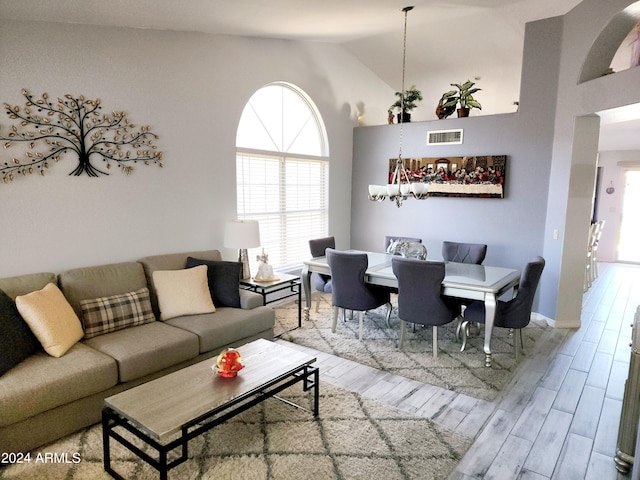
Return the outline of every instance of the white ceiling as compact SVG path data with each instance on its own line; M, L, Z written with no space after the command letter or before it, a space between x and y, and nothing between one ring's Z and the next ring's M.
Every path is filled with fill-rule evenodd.
M401 30L402 8L412 4L416 8L411 12L412 36L428 38L430 29L446 23L450 24L452 36L466 30L477 36L477 27L459 29L460 21L468 27L470 18L483 23L493 21L510 23L515 30L522 29L525 22L564 14L580 2L579 0L370 0L239 0L231 2L227 0L43 0L0 0L0 18L11 19L63 22L143 28L294 39L317 40L342 43L376 36ZM498 37L501 32L484 32Z
M518 61L521 57L525 22L565 14L581 0L269 0L27 0L0 0L0 18L26 20L64 22L155 29L333 42L342 44L386 82L398 90L401 64L403 21L402 8L408 5L416 6L407 17L407 44L409 73L414 84L434 70L447 71L464 64L469 76L479 75L497 63Z
M407 18L407 84L428 84L427 78L437 72L453 72L451 78L463 75L472 78L490 75L491 69L498 71L506 64L515 64L518 69L521 61L525 22L565 14L582 0L308 0L12 0L0 0L0 18L8 20L46 21L209 33L332 42L341 44L388 84L398 90L400 74L404 17L401 9L409 4L415 6ZM518 91L519 84L508 88ZM466 66L463 74L460 69L460 64ZM514 78L506 79L513 84Z

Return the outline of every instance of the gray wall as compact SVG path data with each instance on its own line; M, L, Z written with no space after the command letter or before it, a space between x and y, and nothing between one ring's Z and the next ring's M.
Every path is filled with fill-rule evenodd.
M432 258L439 258L439 244L444 239L480 241L489 245L487 262L519 268L534 254L542 254L547 262L534 307L557 327L580 327L586 251L595 180L599 125L599 111L640 102L640 68L633 68L602 77L621 43L640 16L637 0L585 0L564 16L530 23L526 29L519 113L509 116L491 116L415 124L405 129L404 157L423 156L506 153L510 157L506 200L487 200L433 199L412 203L396 211L394 206L374 204L366 199L368 183L384 183L387 158L397 156L396 134L388 127L365 128L355 133L352 223L353 247L368 248L382 244L381 238L389 231L425 237ZM464 125L464 146L427 148L423 140L428 129L453 128Z
M635 0L585 0L564 17L531 23L526 30L519 113L419 123L405 126L403 157L503 153L510 156L505 200L442 198L408 202L403 208L367 201L367 185L385 182L388 159L398 155L398 125L354 128L359 114L367 122L382 123L394 91L337 45L117 28L26 22L0 22L0 101L20 104L22 87L56 96L71 93L102 99L104 107L124 110L137 122L149 123L161 137L159 145L165 153L165 169L140 169L129 178L119 174L99 179L67 177L75 162L66 159L44 178L22 178L10 185L0 185L0 276L126 260L149 254L221 246L225 220L235 217L234 149L236 128L243 106L254 91L270 81L290 81L306 91L317 104L327 127L331 152L330 183L330 229L340 248L379 248L386 233L414 234L425 238L432 258L438 258L442 239L485 241L490 247L487 262L520 268L531 256L542 252L548 262L540 286L538 310L564 327L580 324L582 280L597 149L595 112L640 101L640 67L579 83L587 58L592 70L606 64L607 49L597 42L599 35L613 25L633 24ZM458 147L426 147L426 130L464 127L465 143ZM9 161L15 152L1 149L0 161Z
M545 230L544 256L549 262L546 281L542 283L540 295L546 311L555 311L554 317L557 326L576 327L580 324L583 289L585 256L595 182L595 169L597 158L599 119L594 113L607 109L640 102L640 68L635 68L601 77L615 55L617 49L639 17L637 0L585 0L563 17L563 39L556 48L561 50L556 114L554 122L553 148ZM559 230L559 241L553 240L553 230Z
M506 178L506 194L504 199L430 198L426 200L407 200L400 209L388 200L383 203L369 201L367 197L368 184L385 184L388 160L398 156L400 129L399 125L355 128L353 164L351 244L353 248L382 250L385 235L394 234L421 237L426 245L429 259L441 259L441 244L443 240L484 243L489 245L485 264L519 268L533 257L542 253L552 147L559 52L555 47L559 41L562 24L559 17L534 23L527 26L519 113L413 123L403 125L403 158L503 154L508 155ZM462 145L426 146L427 130L464 128L464 141ZM553 311L541 311L549 317Z
M107 178L68 177L77 162L72 156L53 166L45 177L36 175L0 185L0 277L48 270L57 272L67 268L136 259L144 255L222 247L225 220L236 218L235 153L236 128L244 105L255 90L272 81L287 81L303 89L315 101L326 125L330 150L330 230L343 239L349 237L352 134L358 112L365 110L372 118L386 118L386 106L393 91L342 48L336 45L147 30L29 22L0 22L0 101L24 106L21 90L25 87L38 96L44 92L55 98L67 93L101 99L106 110L124 110L135 123L150 125L160 136L157 144L164 153L164 168L140 167L129 177L116 171ZM0 163L19 155L19 146L0 150ZM2 111L0 121L6 135L9 120ZM224 251L225 258L234 258L234 251Z

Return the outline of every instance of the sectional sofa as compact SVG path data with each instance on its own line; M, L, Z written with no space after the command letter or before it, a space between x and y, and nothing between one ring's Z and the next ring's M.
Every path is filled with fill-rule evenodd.
M239 288L239 271L234 268L235 262L222 262L220 251L210 250L145 257L137 261L73 269L58 274L40 273L0 279L0 289L13 300L23 318L32 321L29 299L48 290L60 291L81 323L80 333L74 320L70 347L62 355L54 356L41 348L0 376L0 452L24 452L100 421L103 398L218 354L224 347L240 345L258 338L273 339L274 309L262 306L262 296ZM207 301L193 297L189 281L182 281L180 275L200 275L204 269L214 313ZM38 326L25 321L44 346ZM113 317L129 317L121 311L135 314L136 321ZM148 305L143 316L138 312L140 304ZM135 308L131 307L128 297L135 298ZM97 311L100 322L90 321ZM233 298L214 298L225 294Z

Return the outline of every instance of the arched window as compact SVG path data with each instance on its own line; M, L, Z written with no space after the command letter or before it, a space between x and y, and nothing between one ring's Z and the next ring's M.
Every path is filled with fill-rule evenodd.
M274 83L263 87L256 91L245 106L238 126L236 142L237 152L237 197L238 219L258 219L260 226L261 246L269 256L269 263L278 269L296 265L309 258L308 239L328 236L328 149L325 129L320 114L309 97L296 87L285 83ZM262 249L256 249L249 252L252 271L256 271L256 256Z

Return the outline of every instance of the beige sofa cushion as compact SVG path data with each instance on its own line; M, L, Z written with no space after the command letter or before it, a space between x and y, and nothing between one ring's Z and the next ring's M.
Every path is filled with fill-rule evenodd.
M80 305L82 312L82 321L85 339L130 327L155 321L156 319L151 306L148 287L132 292L93 299L81 300Z
M2 290L10 297L15 300L17 296L26 294L44 288L49 283L57 284L56 275L52 273L45 272L43 273L30 274L12 277L0 278L0 290Z
M273 328L275 320L275 313L273 309L261 306L250 310L245 310L229 307L218 308L216 313L178 317L167 321L167 323L198 335L200 343L199 349L201 353L219 349L230 344L238 345L238 340L256 335Z
M55 357L61 357L76 343L83 337L84 333L79 319L58 287L52 283L48 283L43 289L16 297L16 306L19 312L47 353Z
M174 327L161 322L152 322L132 328L128 328L89 339L82 342L88 346L108 355L117 361L120 382L125 382L136 379L193 358L199 354L199 345L198 338L195 334Z
M94 266L74 269L63 272L58 277L60 288L78 316L82 314L79 302L83 300L116 295L136 291L147 286L144 272L141 265L137 262L126 262L120 263Z
M2 376L0 383L0 427L26 419L39 413L103 391L117 384L117 366L115 360L78 342L63 357L55 358L42 351L28 358Z
M261 294L254 292L248 290L240 289L240 305L241 309L252 309L263 305L263 298Z
M155 270L152 275L157 294L160 313L160 320L164 321L178 316L208 313L212 313L216 310L209 290L207 272L207 266L203 265L188 269L176 270Z

